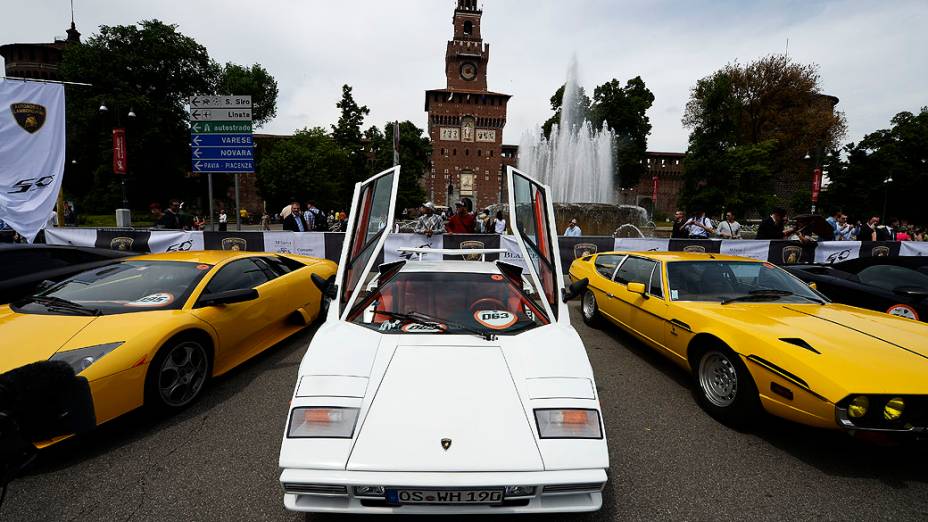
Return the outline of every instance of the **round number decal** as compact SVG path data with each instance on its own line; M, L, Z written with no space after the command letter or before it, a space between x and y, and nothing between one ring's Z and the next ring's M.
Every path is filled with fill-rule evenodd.
M448 328L443 324L427 325L416 323L409 323L401 327L401 331L408 333L444 333Z
M890 307L887 311L890 315L907 318L907 319L920 320L917 311L912 307L908 305L902 304L897 304Z
M126 303L126 306L139 307L159 307L171 304L174 300L173 294L165 292L163 293L158 293L145 296L133 302Z
M506 329L517 322L517 316L511 312L496 310L482 310L474 313L475 320L480 324L488 328L498 330Z

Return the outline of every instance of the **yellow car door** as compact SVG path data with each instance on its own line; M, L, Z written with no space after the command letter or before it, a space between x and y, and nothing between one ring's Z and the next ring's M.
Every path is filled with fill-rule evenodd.
M598 276L591 278L588 288L592 290L601 314L614 322L626 324L625 320L620 318L621 307L615 299L616 285L613 279L616 269L627 256L616 254L599 254L594 260L594 266Z
M667 306L664 295L660 263L654 260L630 255L619 267L615 276L616 290L615 295L617 304L625 310L618 313L626 317L626 324L641 338L656 348L663 349L668 329L666 320Z
M235 366L245 359L251 347L261 342L266 333L268 317L273 317L271 300L267 299L270 288L262 288L270 279L264 270L251 258L240 258L223 265L206 285L192 311L195 316L211 325L219 338L218 346L214 347L214 374L220 374ZM204 306L199 303L206 295L235 290L252 289L257 289L259 294L258 299L238 303Z

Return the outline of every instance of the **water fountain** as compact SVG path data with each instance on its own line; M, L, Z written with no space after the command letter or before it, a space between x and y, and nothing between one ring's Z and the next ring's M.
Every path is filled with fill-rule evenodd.
M647 213L643 208L632 205L617 205L614 184L614 134L604 122L602 129L595 129L578 109L579 89L576 58L572 58L569 66L561 108L560 122L552 126L550 136L546 138L540 125L524 132L519 147L519 168L532 175L551 187L558 230L562 231L570 219L577 219L584 235L601 235L630 234L633 228L642 238L641 228L647 228Z

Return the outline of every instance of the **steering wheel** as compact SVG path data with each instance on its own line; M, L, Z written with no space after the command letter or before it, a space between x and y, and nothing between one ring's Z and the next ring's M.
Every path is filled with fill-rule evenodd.
M475 312L481 309L488 309L481 305L492 305L494 310L506 310L507 308L501 300L495 298L489 297L484 297L486 298L481 298L472 303L469 308L471 312Z

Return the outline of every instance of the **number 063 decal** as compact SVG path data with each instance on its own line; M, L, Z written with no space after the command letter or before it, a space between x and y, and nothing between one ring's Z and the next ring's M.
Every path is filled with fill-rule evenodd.
M488 328L498 330L506 329L517 322L517 316L509 311L491 310L482 310L474 313L475 320L480 324Z
M916 310L912 307L908 305L904 304L897 304L890 307L887 311L888 314L915 320L919 320L919 316Z

